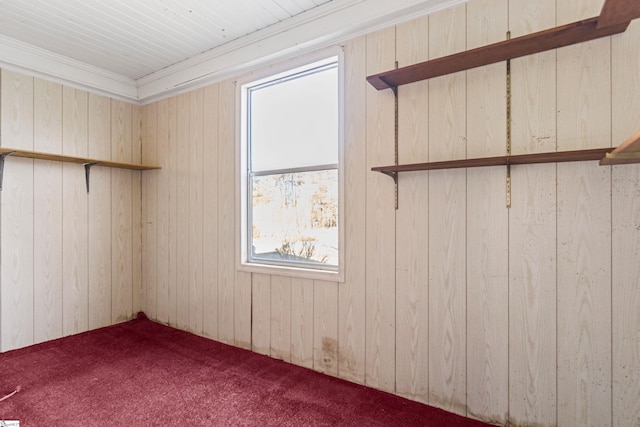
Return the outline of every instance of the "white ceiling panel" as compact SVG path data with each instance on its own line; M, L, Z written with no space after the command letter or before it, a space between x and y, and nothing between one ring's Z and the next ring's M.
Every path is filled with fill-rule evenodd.
M0 0L0 34L5 36L130 78L134 80L191 57L313 9L332 0L47 0Z

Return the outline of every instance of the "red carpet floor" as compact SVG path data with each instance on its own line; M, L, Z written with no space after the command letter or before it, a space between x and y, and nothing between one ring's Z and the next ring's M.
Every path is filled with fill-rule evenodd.
M344 381L253 353L222 344L143 319L130 322L21 349L0 354L0 398L20 387L20 392L0 402L0 420L21 420L21 426L227 426L233 425L254 426L446 426L461 427L487 425L395 396Z

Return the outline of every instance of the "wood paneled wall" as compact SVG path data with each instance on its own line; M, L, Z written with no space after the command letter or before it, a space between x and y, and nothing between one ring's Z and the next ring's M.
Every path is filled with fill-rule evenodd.
M0 351L6 351L127 320L139 310L141 294L141 192L140 173L95 167L91 170L91 194L86 193L84 169L81 165L8 157L5 163L3 187L0 199ZM68 87L1 69L0 80L0 116L1 145L7 147L129 162L140 162L141 144L142 108Z
M375 90L365 82L366 75L402 66L504 39L508 29L513 37L597 15L603 0L475 0L345 43L345 283L335 283L236 271L236 86L231 80L151 104L142 108L4 70L0 76L0 127L3 146L161 165L161 170L142 173L93 167L90 194L86 195L82 166L15 158L7 159L0 203L0 350L4 351L126 320L140 309L158 321L240 347L475 418L511 425L640 425L640 166L599 167L595 162L517 166L512 167L512 208L507 210L504 167L402 174L399 184L399 210L394 210L394 187L390 178L370 171L370 167L393 162L393 93ZM516 154L617 145L640 128L640 22L633 22L625 34L512 60L512 152ZM506 65L497 64L400 87L399 160L403 163L498 155L506 150Z
M160 172L144 175L144 310L157 320L234 345L475 418L511 425L640 425L640 239L640 165L601 167L595 162L517 166L512 167L512 208L506 208L506 170L502 167L402 174L399 181L399 210L394 210L394 186L388 177L370 171L370 167L394 162L393 92L375 90L364 81L367 75L429 59L502 40L509 29L514 37L597 15L603 0L473 0L467 3L345 43L345 188L346 282L331 283L235 271L236 244L235 83L228 81L145 107L144 159L164 166ZM640 128L640 22L634 22L624 34L511 61L512 154L516 154L617 145ZM399 161L405 163L501 155L506 151L506 65L501 63L400 87Z

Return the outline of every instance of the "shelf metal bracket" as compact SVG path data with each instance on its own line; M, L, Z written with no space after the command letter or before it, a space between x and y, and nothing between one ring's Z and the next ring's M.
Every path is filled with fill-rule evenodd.
M4 168L5 158L15 153L15 151L8 151L10 152L1 153L0 156L0 191L2 191L3 179Z
M85 177L87 194L89 194L90 188L90 171L91 167L92 167L99 164L99 162L93 162L91 163L86 163L83 165L85 170Z

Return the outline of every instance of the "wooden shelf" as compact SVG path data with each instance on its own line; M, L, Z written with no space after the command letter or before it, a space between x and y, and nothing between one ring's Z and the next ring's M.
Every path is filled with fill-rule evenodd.
M607 0L604 5L600 16L584 20L489 45L381 73L368 76L367 81L378 90L397 87L403 85L494 63L541 52L624 32L632 20L640 17L640 0Z
M152 166L120 162L115 162L96 159L72 156L49 153L16 149L3 147L0 147L0 154L9 154L14 157L30 158L34 159L82 164L90 164L94 166L101 166L113 168L117 168L135 170L147 170L160 169L160 166Z
M393 176L400 172L406 172L432 170L463 168L495 166L503 166L557 162L567 162L601 160L611 149L611 147L603 148L571 151L539 153L505 156L481 158L410 164L374 167L370 170Z
M143 171L146 170L160 169L160 166L154 166L121 162L117 162L88 158L33 151L16 149L4 147L0 147L0 192L2 189L2 183L4 171L4 162L7 156L27 158L50 161L54 161L80 164L84 166L86 182L87 194L89 191L89 180L91 167L96 166Z

